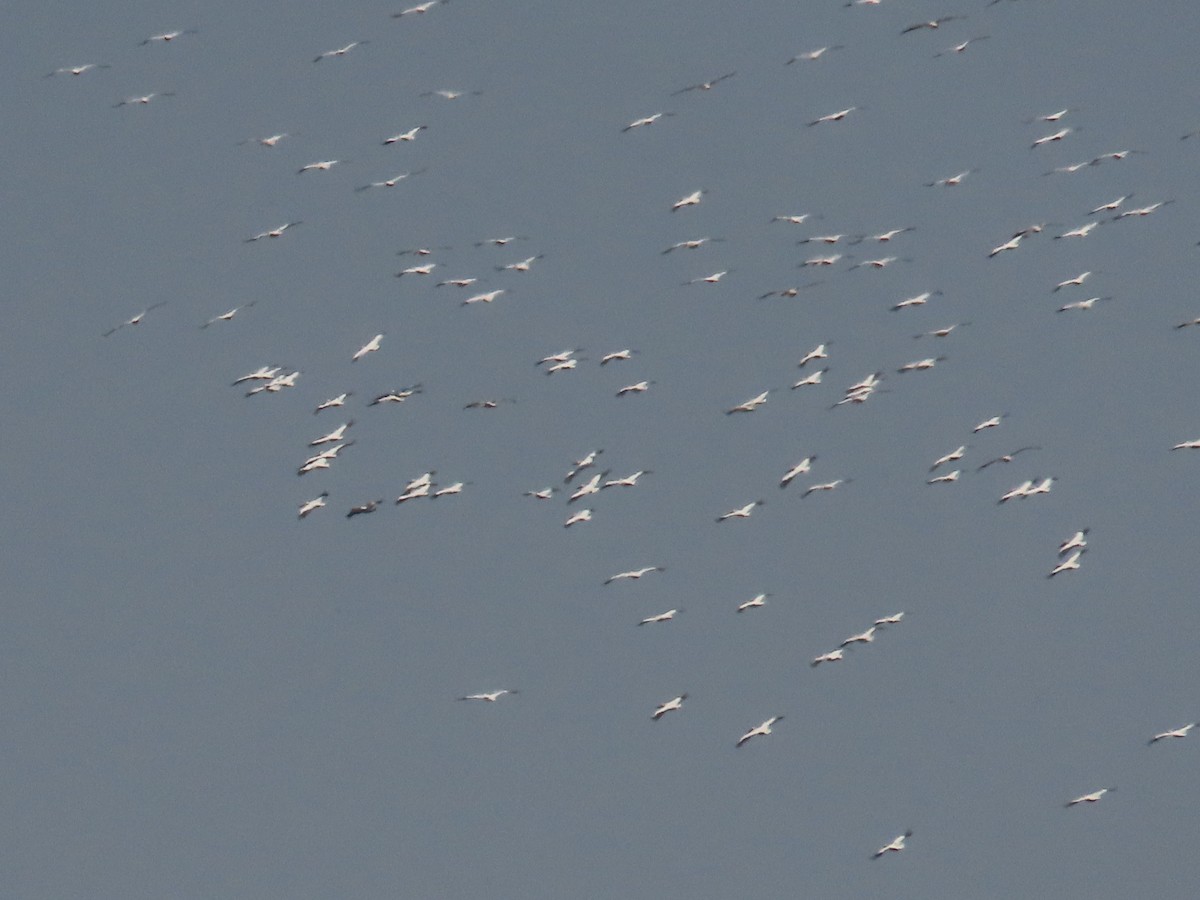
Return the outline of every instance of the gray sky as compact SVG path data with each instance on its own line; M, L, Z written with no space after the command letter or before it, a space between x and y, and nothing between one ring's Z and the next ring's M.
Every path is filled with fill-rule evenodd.
M670 897L1128 897L1189 884L1200 817L1191 790L1198 738L1145 745L1150 735L1197 720L1195 465L1175 443L1200 437L1194 381L1196 294L1200 138L1194 138L1196 6L1161 2L1137 18L1112 0L838 3L454 1L396 20L401 3L10 4L0 17L7 326L0 333L6 471L2 857L8 893L19 898ZM572 503L529 499L593 448L611 478L651 469L640 483ZM352 418L351 445L328 471L296 476L313 440ZM247 398L232 380L268 363L301 372L294 389ZM462 495L394 505L408 480L430 469L439 485L468 481ZM907 613L836 664L807 664L882 616ZM1081 569L1047 581L1060 541L1089 527ZM828 341L823 384L792 390L803 354ZM927 486L932 461L966 443L958 482ZM884 382L869 402L830 409L849 385L878 370ZM803 238L904 228L894 241L796 245ZM1052 493L996 505L1021 480L1050 476ZM421 245L435 249L433 275L394 278ZM578 347L578 369L546 376L535 360ZM367 406L376 394L420 382L424 392L397 406ZM908 850L871 862L870 853L911 827ZM991 260L987 252L1036 222L1047 228ZM776 714L775 732L735 750L737 737ZM715 523L717 515L763 497L750 520ZM611 574L653 564L667 571L604 586ZM781 474L814 453L813 470L780 491ZM455 703L456 696L515 687L497 703ZM749 415L722 412L770 388L767 405ZM1067 799L1115 785L1099 804L1064 810ZM952 13L966 18L901 36L906 25ZM685 691L684 709L651 722L656 705ZM325 490L329 505L298 521L298 505ZM932 371L898 374L905 362L943 355ZM112 66L75 76L45 73L89 61ZM977 472L983 462L1029 444L1041 448ZM350 355L379 332L382 349L353 364ZM382 497L378 513L346 519L349 507ZM1093 219L1103 223L1084 239L1054 238ZM313 415L315 405L346 390L347 406ZM837 251L838 265L802 269L804 259ZM913 310L889 308L923 291L941 291ZM564 530L566 516L587 505L594 521ZM197 32L140 47L143 38L176 28ZM823 45L844 45L815 61L786 61ZM675 620L638 629L639 619L674 608ZM1055 311L1090 296L1112 297L1085 311ZM697 237L721 238L695 250L660 251ZM659 111L674 114L624 134L624 125ZM633 359L600 367L601 355L629 347ZM710 91L673 92L736 70ZM381 144L416 125L428 125L411 143ZM617 389L646 378L650 391L617 399ZM702 203L671 213L672 203L700 188ZM469 295L497 288L494 304L461 305ZM737 605L765 591L767 606L736 615ZM394 189L354 189L411 171ZM504 398L497 410L463 410L468 401ZM239 141L288 132L275 149ZM303 164L332 159L333 171L296 174ZM527 274L495 269L539 254ZM279 240L246 238L298 220ZM474 245L505 234L524 238L503 248ZM1128 158L1052 172L1128 149ZM972 435L975 424L1003 412L1002 426ZM967 321L945 339L912 335ZM201 324L253 299L230 323ZM759 295L819 281L793 298ZM103 333L161 301L138 325ZM926 184L971 169L956 188ZM1164 200L1152 215L1107 220ZM449 101L423 91L483 91ZM367 39L340 59L313 57ZM1061 123L1025 121L1068 107ZM842 122L804 124L852 106ZM810 483L850 481L804 498ZM727 269L719 284L682 284ZM1115 213L1088 212L1129 193ZM165 91L146 106L114 103ZM854 263L898 256L880 271ZM1064 140L1029 148L1062 126ZM471 288L433 285L475 275Z

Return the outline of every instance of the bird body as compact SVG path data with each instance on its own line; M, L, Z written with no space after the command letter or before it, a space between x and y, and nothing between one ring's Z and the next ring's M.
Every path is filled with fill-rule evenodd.
M772 726L777 722L783 720L784 715L778 715L770 718L759 725L749 730L738 739L736 746L740 747L753 738L760 736L766 736L772 734Z
M656 721L668 712L682 709L683 702L689 697L687 693L682 694L662 703L656 708L652 715L652 719Z

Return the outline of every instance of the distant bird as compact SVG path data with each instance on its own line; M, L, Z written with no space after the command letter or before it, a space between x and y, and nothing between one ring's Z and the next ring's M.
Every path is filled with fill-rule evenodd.
M428 481L410 482L401 495L397 497L395 503L399 505L412 500L431 497L433 489L432 483Z
M463 301L461 305L468 305L480 303L491 303L501 295L505 293L505 289L498 289L474 295Z
M873 625L861 633L855 634L842 641L840 647L844 648L856 643L870 643L874 641L876 632L879 627L878 625Z
M1089 235L1092 230L1099 224L1095 221L1092 221L1076 228L1055 236L1054 239L1083 238Z
M802 224L812 215L808 213L800 214L777 215L772 218L771 222L783 222L789 224Z
M459 700L470 701L496 702L501 696L508 695L517 695L519 692L515 689L503 689L500 690L463 696L458 698Z
M567 528L580 523L592 521L592 510L585 508L573 514L566 519L563 526Z
M465 96L479 96L483 94L482 90L465 91L448 89L439 89L423 92L420 96L437 96L447 100L454 100L459 99Z
M583 351L584 348L570 348L565 350L550 354L543 357L538 360L535 365L541 365L562 363L567 361L578 353Z
M1133 217L1143 217L1151 214L1155 212L1160 208L1174 202L1174 200L1167 200L1158 202L1139 208L1126 210L1113 217L1110 221L1115 221L1126 218Z
M452 496L462 493L466 485L472 482L457 481L457 482L442 486L433 491L430 499L436 499L447 496Z
M1089 215L1097 214L1109 211L1114 211L1124 203L1124 201L1130 198L1133 194L1127 194L1107 203L1102 204L1089 211Z
M249 238L244 242L254 242L266 238L277 238L283 235L287 230L303 223L300 221L296 221L286 223L274 229L259 233Z
M749 518L754 510L757 506L765 505L765 500L757 500L742 507L733 509L716 518L716 522L722 522L731 519L742 519Z
M636 394L646 392L654 382L649 380L644 380L631 384L627 385L621 388L616 392L616 396L619 397L631 394Z
M167 301L160 301L155 303L116 326L108 330L101 335L107 337L127 326L135 326L141 323L147 314L151 311L165 305Z
M781 489L785 488L797 477L802 474L807 474L811 471L811 467L817 458L816 454L806 457L790 468L785 472L780 481L779 486Z
M791 389L795 389L806 386L810 386L820 384L823 379L823 375L829 371L829 367L825 367L811 373L807 376L795 382L791 385Z
M1191 449L1200 449L1200 438L1182 441L1174 445L1170 450Z
M814 61L818 60L828 52L837 50L844 49L844 45L837 45L823 46L813 50L802 52L792 57L785 65L790 65L798 61Z
M945 50L934 54L934 58L954 54L961 54L973 43L988 39L990 35L981 35L965 40Z
M1183 738L1187 736L1189 732L1197 726L1197 723L1193 722L1178 728L1158 733L1149 739L1148 745L1152 745L1162 740L1173 738Z
M150 36L142 41L140 45L144 46L153 43L169 43L186 34L195 34L199 32L195 29L186 29L182 30L175 30Z
M352 361L356 362L370 353L378 351L385 333L380 333L375 336L353 354Z
M171 96L175 96L174 92L153 92L145 95L128 97L115 104L113 108L119 108L125 106L142 106L147 105L156 97Z
M269 380L275 377L282 370L282 366L263 366L258 369L236 379L231 385L234 386L247 381L256 380Z
M1072 111L1072 108L1064 108L1056 112L1037 116L1035 118L1027 120L1027 123L1039 122L1056 122L1065 117L1068 113Z
M318 446L328 443L335 443L345 439L345 433L349 427L354 426L354 420L351 419L329 433L310 442L308 446Z
M475 243L476 248L486 245L499 246L503 246L516 241L525 240L528 238L521 236L505 236L501 237L491 238Z
M772 734L772 727L775 723L784 719L784 715L778 715L770 718L748 731L738 739L736 746L740 747L752 738L759 736L766 736Z
M1030 149L1034 149L1047 144L1061 141L1075 130L1069 127L1064 127L1052 133L1043 136L1037 139L1030 145Z
M1103 788L1097 791L1077 797L1069 801L1064 805L1068 808L1079 804L1089 804L1097 802L1107 793L1116 791L1116 787Z
M579 486L571 495L568 500L568 504L587 496L598 493L601 489L601 480L608 474L610 470L605 470L595 474L587 481Z
M854 264L851 268L853 269L862 268L883 269L900 258L893 256L887 256L885 257L868 260L864 260Z
M802 369L809 361L828 359L828 342L820 344L816 347L805 354L796 365Z
M111 65L103 64L90 63L81 65L64 67L59 68L47 74L45 77L49 78L58 75L68 74L72 76L78 76L87 72L93 69L104 69L111 68Z
M976 169L968 169L948 177L936 180L934 182L926 183L926 186L936 186L951 187L960 185L967 176L977 171Z
M629 349L623 349L623 350L611 352L602 356L600 360L600 365L603 366L616 361L629 360L637 351Z
M1082 285L1091 275L1092 271L1086 271L1074 277L1060 282L1052 289L1052 294L1066 287L1077 286Z
M416 172L405 172L384 180L372 182L355 188L356 192L362 192L376 188L389 188L394 187L415 174L419 174L425 170L420 170Z
M329 494L326 490L316 497L301 504L298 513L298 518L303 519L318 509L325 506Z
M824 492L834 490L841 485L848 482L850 479L837 479L829 482L810 485L802 495L802 498L806 497L811 494L817 492Z
M839 122L845 119L853 112L859 109L856 105L851 107L845 108L832 113L821 116L816 119L810 121L806 124L810 127L826 123Z
M741 613L751 609L762 607L766 605L766 598L771 595L765 593L761 593L756 595L752 598L743 602L736 607L736 612Z
M843 258L843 253L830 254L832 255L810 257L801 263L801 267L826 267L833 266Z
M943 295L941 290L927 291L900 301L890 307L891 311L898 311L913 307L926 305L931 297Z
M720 238L702 237L704 238L690 239L677 242L660 252L664 255L678 249L697 249L707 243L724 240Z
M464 410L469 409L493 409L497 408L504 403L516 403L515 399L511 398L503 398L495 400L480 400L472 401L464 405Z
M274 148L285 138L289 136L287 133L277 133L265 137L251 138L241 142L242 144L249 143L255 143L261 146L269 149Z
M675 202L671 208L672 213L686 207L694 206L699 204L705 192L704 190L697 190Z
M956 469L948 473L928 479L927 484L932 485L942 483L951 483L957 481L961 474L961 469Z
M1076 550L1060 562L1048 573L1047 578L1051 578L1064 572L1081 569L1080 560L1083 553L1083 548Z
M1007 414L1001 414L992 417L981 422L973 428L973 433L977 433L990 428L997 427L1001 424L1002 420L1007 417Z
M573 370L577 367L580 360L576 358L573 358L551 365L544 370L546 375L552 375L559 372Z
M526 258L522 260L496 267L498 271L504 271L527 272L531 270L533 262L539 259L543 258L544 254L538 254Z
M314 410L314 415L325 409L344 406L349 396L352 396L353 392L343 392L343 393L320 403Z
M376 511L379 505L384 500L380 499L367 502L367 503L353 507L347 512L346 517L351 518L357 515L372 513Z
M939 28L945 23L950 21L962 19L966 17L959 15L949 15L927 21L914 24L902 30L901 35L923 29L935 30Z
M1036 445L1027 445L1011 452L986 461L977 468L977 471L981 471L992 465L999 463L1010 463L1019 454L1031 450L1039 450L1043 447Z
M801 286L795 286L783 289L770 291L760 295L757 299L761 300L776 296L787 298L794 298L800 295L801 290L817 286L824 282L817 281Z
M872 240L881 243L889 242L901 234L915 230L915 227L909 226L900 228L896 228L880 233L872 235L867 235L855 242L858 243L864 240Z
M400 18L410 15L427 13L434 7L442 3L450 2L448 0L424 0L426 1L393 14L391 18Z
M527 491L523 495L534 498L536 499L545 500L551 499L553 493L557 492L559 488L553 487L547 487L542 489Z
M932 358L927 358L910 362L903 365L897 369L898 373L903 373L928 370L935 367L936 363L947 360L945 356L940 356Z
M314 62L319 62L327 58L339 57L343 56L355 48L370 42L366 40L354 41L342 47L321 53L314 60Z
M1110 296L1095 296L1087 299L1068 303L1058 308L1057 313L1072 311L1084 311L1092 309L1097 302L1114 299Z
M671 96L674 96L696 90L703 91L709 91L719 83L736 75L736 71L732 71L711 80L691 85L674 92Z
M408 267L397 273L395 277L403 277L407 275L415 275L426 276L431 274L433 270L438 265L435 263L428 263L420 265Z
M727 274L729 270L722 270L706 276L697 277L682 283L685 286L703 283L712 284L717 284Z
M652 474L651 470L639 470L630 475L604 481L601 487L602 489L614 487L632 487L636 486L641 477L647 474Z
M624 133L640 127L651 125L657 122L665 116L671 116L676 115L672 112L659 112L643 117L634 120L620 130Z
M874 625L878 626L892 624L897 624L902 620L905 615L903 611L898 613L883 617L875 621Z
M840 648L819 655L810 662L810 666L814 668L823 663L829 662L840 661L844 660L844 649Z
M639 569L621 572L607 578L603 583L606 585L622 580L637 580L652 572L662 572L666 570L662 567L658 566L647 566Z
M384 140L382 145L389 145L401 142L411 142L415 140L420 131L427 129L428 125L418 125L405 132L398 133Z
M341 161L333 158L333 160L322 160L307 164L301 167L296 173L300 174L317 171L328 172Z
M688 698L688 694L684 693L659 705L652 714L652 719L656 721L668 712L681 709L684 701Z
M666 622L672 620L679 611L678 609L669 609L671 610L644 618L638 622L639 627L648 624L654 624Z
M898 836L889 843L875 851L872 855L872 859L877 859L890 852L899 852L906 849L906 840L912 836L913 832L911 829Z
M1057 552L1060 556L1073 550L1086 548L1087 542L1086 535L1090 532L1090 528L1085 528L1078 531L1060 545Z
M962 322L914 335L914 339L919 339L923 337L930 337L943 338L948 336L957 328L966 326L970 324L969 322Z
M415 394L422 393L422 385L419 383L410 387L386 392L375 397L368 406L380 405L386 403L402 403Z
M564 483L568 483L579 474L586 469L595 465L598 455L604 452L602 448L590 452L580 459L575 461L572 468L568 473L564 479Z
M953 462L963 458L967 449L967 445L960 445L959 447L937 459L931 466L929 471L933 472L941 466L950 462Z
M199 327L205 329L219 322L227 322L232 320L241 310L254 306L256 301L251 300L244 304L233 308L225 312L211 318Z
M1022 240L1024 235L1019 234L1014 236L1007 241L993 248L988 254L988 258L993 258L1003 252L1018 249Z
M1027 479L1017 486L1003 494L999 499L997 503L1002 504L1008 502L1014 499L1027 497L1034 486L1034 481L1031 479Z
M1175 331L1192 326L1200 325L1200 316L1180 323L1174 326Z
M769 389L733 407L726 410L726 415L731 415L737 413L747 413L755 411L767 402L770 389Z
M266 382L263 386L255 388L245 394L246 398L262 392L278 393L284 389L294 387L298 378L301 373L298 371L293 371L289 373L277 375Z

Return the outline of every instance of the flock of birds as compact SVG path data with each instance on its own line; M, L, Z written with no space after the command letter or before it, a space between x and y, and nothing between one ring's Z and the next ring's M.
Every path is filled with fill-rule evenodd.
M813 232L814 212L763 210L762 225L777 235L796 227L802 252L795 262L801 272L820 272L825 278L753 293L760 301L816 296L831 279L866 278L885 268L912 264L921 254L921 224L882 222L865 229L825 233ZM443 248L430 244L400 251L406 261L394 275L403 284L422 283L438 296L453 295L467 316L496 303L517 302L527 279L535 279L545 256L530 235L479 235L473 253L446 265ZM1026 444L1007 450L992 443L1012 414L982 409L976 424L962 423L961 442L912 475L934 490L950 490L985 471L1018 473L993 495L998 506L1020 505L1058 490L1061 478L1036 467L1042 445ZM954 366L954 341L971 321L942 322L915 333L907 318L942 301L944 291L931 287L916 294L888 298L880 310L895 313L895 336L947 349L849 375L823 405L826 416L846 415L886 392L907 390L929 372ZM375 390L364 396L349 383L326 380L314 386L305 411L323 419L338 411L347 413L336 427L315 429L307 448L297 448L298 485L317 483L359 444L360 419L386 417L387 408L422 402L425 381ZM599 498L637 487L655 470L637 469L624 474L605 467L606 449L594 448L568 461L545 484L511 492L559 510L555 520L574 533L603 515ZM1063 211L1069 222L1024 224L995 246L979 246L978 257L994 260L1042 240L1055 246L1089 240L1101 228L1124 228L1169 208L1176 198L1156 196L1137 208L1129 205L1138 188L1138 170L1130 167L1127 193ZM296 500L295 516L306 521L335 505L348 520L371 516L389 507L454 498L470 492L473 482L460 472L445 478L432 469L398 479L396 496L335 497L330 489L302 493ZM826 338L798 354L790 384L765 385L741 402L712 409L714 418L758 415L784 398L821 392L836 370L840 340ZM646 200L645 216L660 215L679 225L679 239L655 253L672 258L719 254L724 237L690 234L689 217L710 200L708 187ZM857 482L811 449L796 454L775 480L780 504L838 491ZM657 351L650 347L610 346L591 359L573 346L529 361L542 378L580 378L585 368L632 369ZM1078 111L1068 107L1030 116L1028 133L1014 153L1047 154L1078 141L1080 133L1103 132L1103 122L1074 123ZM233 376L231 382L251 403L305 387L302 368L270 361ZM888 632L914 627L901 611L883 616L808 660L822 671L876 645ZM1101 271L1087 270L1043 286L1059 313L1094 314L1122 298L1086 290ZM954 42L931 55L958 57L994 35L962 33L973 17L965 12L917 22L899 31L906 42L946 31ZM1091 528L1083 523L1047 551L1046 579L1076 578L1090 549ZM389 355L388 329L381 322L377 332L362 334L361 345L345 347L346 382L354 369L376 366ZM663 109L611 125L629 141L639 141L647 129L661 129L687 114L683 109ZM1140 148L1087 153L1082 162L1048 167L1043 174L1058 177L1150 154ZM769 501L753 494L711 511L720 527L743 528ZM498 415L521 399L522 385L511 383L490 397L462 398L461 409ZM276 177L306 182L326 177L347 161L331 157L294 167L282 161ZM869 105L851 105L798 123L821 134L872 113ZM396 133L380 129L379 144L397 149L429 139L437 126L413 120ZM850 29L842 40L777 61L780 66L824 65L828 56L854 46ZM777 712L728 740L736 748L765 742L788 717ZM742 70L663 92L669 98L694 98L727 88ZM284 241L306 222L302 217L236 239L259 247ZM207 331L234 327L257 303L249 300L190 325ZM649 707L648 717L665 728L693 702L685 691ZM352 65L351 55L375 49L369 40L356 40L316 55L314 65ZM354 186L359 193L398 189L427 170L418 166ZM635 373L612 392L623 404L655 391L659 381ZM681 283L700 292L746 273L725 264ZM667 567L656 563L614 573L603 584L632 584L666 575ZM456 699L491 704L532 698L512 687L463 694ZM972 167L922 183L929 188L961 191L980 170ZM242 142L259 152L280 155L291 134L277 131ZM187 28L154 34L140 43L152 48L206 36ZM154 303L101 333L107 339L134 328L168 302ZM113 67L105 63L65 64L46 76L89 77ZM729 606L736 614L770 615L768 591ZM399 18L448 13L449 0L430 0L394 13ZM642 616L636 626L669 626L686 610L676 607ZM875 859L904 852L914 832L909 828L868 856ZM166 90L124 97L114 106L139 108L177 94ZM421 95L448 101L487 95L481 91L436 89ZM1117 789L1109 786L1069 799L1067 807L1093 805ZM1151 745L1188 737L1196 722L1153 734ZM1200 438L1182 438L1170 450L1200 450ZM881 5L881 0L854 0L844 5L858 10ZM1199 317L1163 326L1183 329L1200 323Z

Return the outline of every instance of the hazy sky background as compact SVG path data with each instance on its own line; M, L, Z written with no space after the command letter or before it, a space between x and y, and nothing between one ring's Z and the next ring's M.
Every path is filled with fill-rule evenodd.
M1200 717L1194 455L1170 447L1200 436L1195 374L1198 298L1200 143L1195 58L1200 12L1194 3L886 0L876 8L821 2L456 0L395 20L404 3L10 3L0 14L5 299L3 433L6 485L0 857L6 897L35 898L310 898L1081 897L1180 896L1194 880L1198 736L1146 746L1149 736ZM610 478L651 469L636 488L610 488L572 505L522 495L562 481L573 460L597 448ZM327 471L296 477L313 440L352 418L351 445ZM268 363L302 372L294 389L246 398L232 380ZM880 616L907 614L838 664L807 665ZM468 481L462 495L394 505L408 480L430 469L439 484ZM1090 527L1082 568L1047 581L1060 541ZM800 357L829 341L824 383L791 391ZM796 245L812 235L874 233L913 227L887 244ZM927 486L932 461L966 443L959 482ZM1128 193L1123 210L1171 200L1152 215L1111 221L1087 211ZM868 403L831 408L849 385L878 370L884 383ZM1052 493L997 506L997 497L1027 478L1055 476ZM433 247L434 275L395 278L418 246ZM578 369L546 377L536 360L580 347ZM401 405L367 407L372 396L419 382L424 391ZM1048 227L991 260L988 251L1035 222ZM871 862L870 853L911 827L908 850ZM782 713L773 735L733 747L745 730ZM667 571L605 587L608 575L650 564ZM814 470L780 491L780 475L810 453ZM496 704L454 702L461 694L515 687ZM1140 152L1066 173L1048 171L1124 149ZM763 497L750 520L715 523L717 515ZM769 388L769 402L751 415L722 412ZM1100 804L1064 810L1069 798L1114 785ZM1031 443L1042 448L977 473L982 462ZM901 36L906 25L952 13L966 18ZM684 691L684 709L651 722L654 707ZM324 490L329 505L299 522L297 507ZM1053 238L1094 218L1105 222L1084 239ZM934 370L898 375L900 365L940 354ZM838 266L801 269L804 259L841 251ZM112 67L46 78L54 68L90 62ZM808 484L850 478L839 490L801 497ZM378 513L346 520L349 507L382 497ZM941 291L918 309L889 309L921 291ZM723 240L662 255L673 242L708 236ZM379 332L381 350L353 364L351 354ZM467 295L502 288L494 304L460 305ZM113 104L148 92L175 92L140 107ZM845 45L816 61L786 61L823 45ZM144 37L177 28L197 32L140 47ZM852 264L892 254L901 259L879 272ZM311 411L341 391L354 392L343 409ZM1089 296L1111 297L1087 311L1055 312ZM594 521L564 530L566 516L586 505ZM711 91L672 92L735 70ZM675 114L623 134L628 122L659 111ZM601 368L600 356L628 346L636 356ZM675 620L638 629L639 619L673 608ZM245 238L299 219L278 241ZM1062 142L1029 148L1062 125L1075 129ZM394 189L353 189L411 170ZM645 394L615 398L620 386L653 379ZM819 280L794 299L759 295ZM700 188L701 204L672 213L673 202ZM139 325L100 335L161 300ZM327 174L296 171L327 158L343 160ZM737 615L736 606L763 591L768 605ZM312 59L356 40L369 40L341 58ZM525 238L500 249L475 243L505 234ZM976 423L1003 412L1002 427L972 435ZM529 273L495 269L539 253ZM497 410L463 410L468 401L504 398ZM273 150L244 140L288 132ZM451 102L423 91L483 91ZM854 105L844 122L804 124ZM926 185L972 168L959 187ZM427 124L411 144L381 141ZM948 338L912 336L964 321ZM1067 107L1061 124L1025 121ZM204 322L253 299L231 322ZM728 269L717 285L681 283ZM472 289L433 284L477 275ZM1052 290L1085 270L1084 286Z

